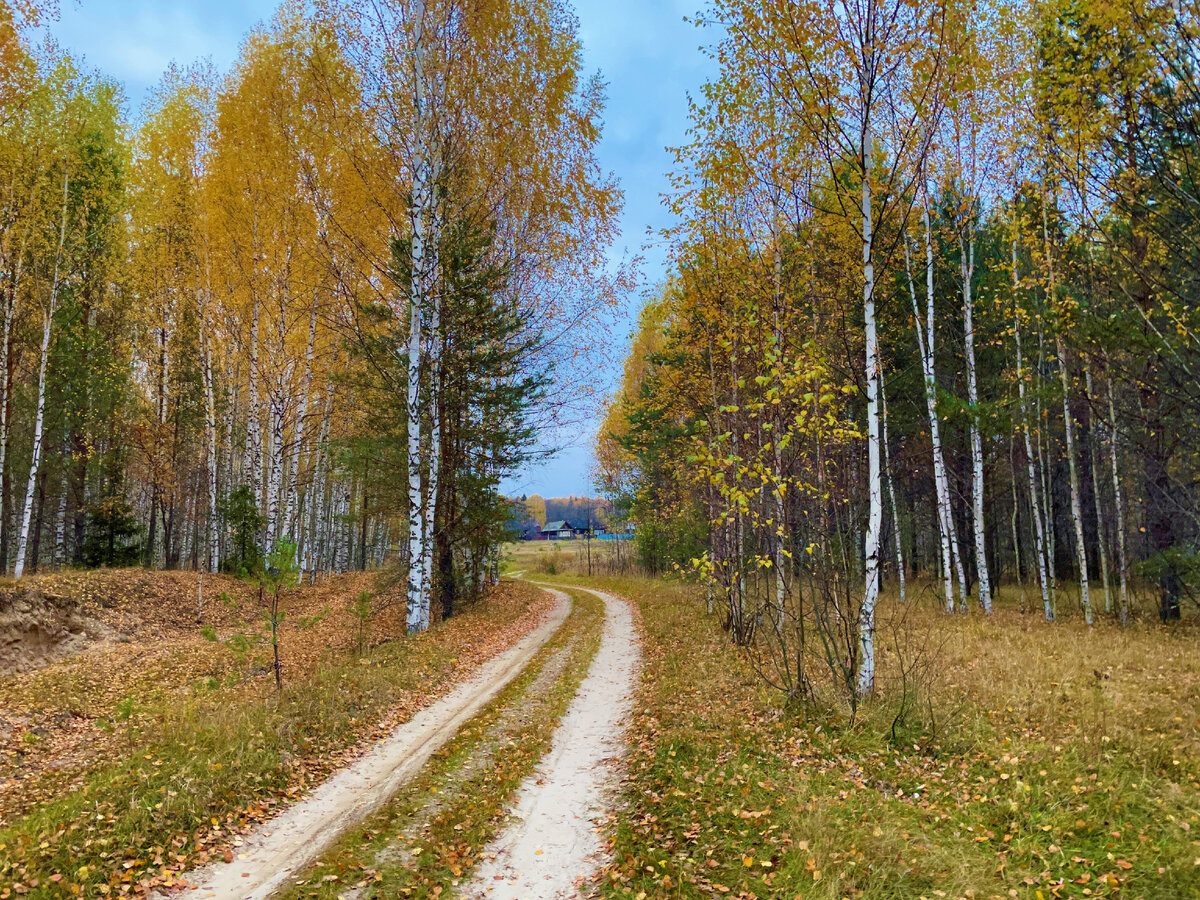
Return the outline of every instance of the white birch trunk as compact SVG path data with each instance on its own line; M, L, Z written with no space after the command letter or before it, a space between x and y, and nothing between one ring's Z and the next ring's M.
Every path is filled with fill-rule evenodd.
M337 533L335 561L334 566L335 571L340 573L348 570L349 566L351 536L349 526L349 486L344 484L339 484L339 491L340 497L334 526Z
M1046 420L1041 400L1044 386L1042 375L1045 364L1045 345L1044 332L1039 321L1038 340L1037 388L1035 407L1036 419L1038 423L1036 444L1037 460L1042 490L1043 512L1043 520L1045 524L1049 588L1052 613L1056 616L1057 603L1055 518L1054 511L1053 484L1053 474L1048 463L1048 452L1044 445L1044 430L1041 424Z
M1039 496L1038 478L1035 466L1035 459L1027 403L1021 339L1020 316L1015 300L1019 279L1017 264L1016 244L1014 239L1012 251L1014 288L1014 330L1019 408L1026 458L1031 507L1035 530L1035 554L1037 558L1039 581L1046 619L1051 622L1055 618L1052 604L1048 573L1047 546L1043 518L1043 511Z
M266 502L266 512L267 524L264 550L264 554L272 550L279 538L279 505L281 481L284 464L284 389L282 384L278 390L271 393L269 404L270 411L269 428L269 463Z
M218 499L219 478L218 471L219 464L215 396L211 346L202 334L201 344L203 385L205 393L205 436L208 509L208 570L213 573L219 570L219 537L221 530Z
M287 497L282 531L291 540L297 511L299 469L305 433L305 429L312 378L317 315L317 305L314 293L314 302L310 320L309 338L306 351L305 366L292 449L286 475L286 485Z
M1056 335L1056 351L1058 356L1063 392L1064 431L1070 483L1072 517L1075 535L1080 582L1080 602L1088 625L1093 624L1093 616L1090 598L1086 546L1084 542L1084 532L1081 495L1077 465L1074 435L1074 423L1069 404L1069 375L1067 369L1066 349L1061 335Z
M157 390L157 413L159 428L158 441L164 440L167 434L167 423L169 416L169 382L171 361L170 356L170 340L173 333L173 311L171 301L172 288L168 287L166 303L162 311L162 321L159 330L159 382ZM158 512L163 521L162 539L157 542L155 548L155 565L159 568L164 568L171 552L167 541L175 535L168 535L166 524L168 519L167 496L163 486L156 481L158 494Z
M431 616L434 552L434 533L437 522L438 493L440 484L441 414L440 379L441 350L440 343L440 310L436 295L433 299L433 318L430 324L431 338L430 360L431 404L431 426L429 440L428 486L424 527L423 588L421 614L425 627L429 627Z
M306 504L308 511L308 522L307 535L303 543L303 554L300 565L302 571L310 571L315 575L317 561L319 513L325 494L325 446L328 440L331 424L333 392L331 384L327 383L323 414L316 446L313 451L313 460L311 464L313 471L312 481L306 495Z
M1015 456L1016 449L1016 434L1010 437L1010 480L1012 504L1012 510L1010 521L1013 542L1015 570L1019 592L1020 611L1024 612L1027 607L1027 600L1025 588L1018 520L1019 507L1018 474Z
M879 386L881 413L883 460L892 515L895 550L899 585L900 603L906 603L906 578L898 506L890 458L886 393L886 380L881 374Z
M410 632L425 631L429 626L430 585L428 576L430 548L428 538L434 509L425 502L434 500L433 492L423 490L422 477L423 444L422 440L420 383L424 313L434 302L438 267L437 188L439 159L425 67L426 43L425 28L426 2L418 0L413 12L414 34L413 67L414 71L415 157L412 167L411 212L412 221L410 323L407 353L408 485L409 524L408 627ZM429 453L431 471L436 465L436 455Z
M872 198L870 182L870 168L872 153L870 134L865 128L862 162L862 242L864 285L865 366L867 405L868 494L869 505L864 555L865 590L858 623L859 659L857 691L861 697L873 693L875 677L875 609L879 592L880 533L882 521L882 490L880 442L878 334L875 316L874 289Z
M196 497L198 490L198 484L194 476L190 476L186 481L183 517L177 524L180 536L180 549L179 563L181 569L186 567L191 556L193 531L192 524L194 520Z
M225 483L230 489L244 483L244 456L235 446L235 434L237 423L241 421L241 397L240 362L228 358L224 368L225 382L230 385L230 399L224 419L225 424L224 443L225 465L227 478Z
M43 314L43 332L39 370L37 402L33 438L32 456L23 509L18 535L17 552L14 571L14 578L19 579L23 576L35 495L36 481L40 466L42 452L47 371L52 318L55 310L54 300Z
M425 535L424 510L424 496L421 471L422 455L421 450L420 355L422 316L415 285L417 278L414 270L413 279L414 287L410 318L410 330L408 356L407 414L408 422L408 458L409 560L407 606L407 624L409 632L419 632L428 628L423 618ZM418 238L414 236L414 264L417 256L416 246Z
M320 561L317 569L323 573L330 571L335 567L336 559L336 542L337 534L334 526L338 499L338 484L331 480L327 501L324 505L324 510L320 548Z
M1110 454L1111 472L1113 481L1115 522L1120 586L1120 616L1123 625L1128 623L1129 611L1127 579L1128 575L1128 565L1126 555L1125 527L1122 495L1118 462L1118 430L1112 384L1110 379L1107 383L1107 395L1109 410Z
M261 486L262 456L262 439L260 421L259 394L259 329L260 307L259 299L256 292L252 304L251 341L248 383L247 425L242 477L251 490L256 504L262 506Z
M57 251L49 303L43 314L43 330L39 368L38 390L30 469L18 538L14 577L18 580L23 576L38 472L41 460L43 437L47 372L52 322L56 310L61 268L61 258L65 244L68 204L69 175L64 175L63 205L60 238Z
M972 286L975 263L975 243L973 235L964 245L960 240L960 264L962 280L964 312L964 340L967 375L968 401L971 408L970 421L970 435L972 462L972 491L973 527L979 590L979 603L986 613L990 614L992 610L992 598L986 551L986 539L984 509L984 486L983 453L979 419L977 379L974 340L974 312Z
M1099 418L1095 413L1095 399L1090 366L1085 358L1084 363L1086 397L1091 411L1091 420L1093 425L1089 438L1089 445L1094 506L1097 525L1097 541L1106 613L1112 613L1113 609L1109 572L1107 546L1107 532L1102 503L1100 467L1097 449L1097 445L1100 434Z
M922 318L910 272L909 283L919 347L921 353L927 412L930 429L938 520L942 545L943 575L946 611L953 612L955 608L955 595L953 579L956 574L959 587L960 608L965 608L967 587L964 568L959 550L956 525L953 516L948 479L940 435L940 419L937 411L936 398L934 275L934 260L928 199L924 196L922 214L925 233L926 265L926 304L924 329L921 323Z
M786 583L785 528L786 524L785 491L785 478L782 455L783 421L777 404L772 425L773 488L774 526L771 539L775 572L775 603L776 629L782 628L786 597ZM780 396L783 397L782 358L784 350L783 307L783 261L779 189L774 185L771 190L771 219L773 294L773 321L775 364L780 370ZM903 594L903 572L901 572L901 593ZM774 105L772 97L772 118L774 118Z
M941 463L940 429L936 408L936 378L933 365L925 337L932 339L932 333L926 334L922 324L922 317L916 296L907 239L905 235L905 257L909 288L914 316L914 323L922 364L923 382L928 420L930 424L936 501L936 513L940 550L939 558L946 610L952 612L954 608L954 594L952 565L950 557L951 549L945 511L949 502L944 496L944 482Z
M1093 625L1093 618L1089 588L1088 565L1084 533L1081 494L1079 482L1074 435L1074 422L1070 408L1070 382L1065 344L1059 327L1055 336L1055 346L1061 380L1065 446L1068 463L1072 517L1076 541L1077 559L1080 582L1080 600L1087 625ZM1043 237L1048 279L1048 294L1052 301L1056 294L1056 276L1051 249L1048 226L1048 215L1045 202L1043 202Z

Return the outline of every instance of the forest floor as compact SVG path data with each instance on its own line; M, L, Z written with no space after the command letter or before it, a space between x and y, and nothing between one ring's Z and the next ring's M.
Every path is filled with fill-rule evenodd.
M276 692L260 608L251 587L228 577L205 576L202 621L197 623L197 575L120 570L32 576L15 585L0 585L0 634L39 627L38 639L50 649L22 660L23 672L0 677L0 897L121 896L172 886L184 870L234 855L247 833L357 758L377 740L449 691L487 660L531 631L555 603L544 591L507 581L475 607L415 639L400 639L404 632L404 602L372 575L343 575L286 593L283 604L288 614L280 633L284 690ZM351 608L362 590L373 593L371 615L362 624Z

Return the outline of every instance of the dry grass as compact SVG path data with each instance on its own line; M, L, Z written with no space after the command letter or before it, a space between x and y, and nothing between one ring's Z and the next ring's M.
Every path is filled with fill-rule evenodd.
M979 614L952 617L923 613L935 619L941 642L934 706L945 711L946 727L969 733L973 727L1020 731L1049 740L1068 741L1097 758L1118 752L1136 757L1155 767L1169 757L1200 760L1200 633L1193 623L1169 626L1143 621L1124 627L1102 618L1090 629L1077 618L1050 625L1035 614L1024 614L1002 604L990 618Z
M1200 669L1196 628L1137 624L1127 629L1103 621L1091 630L1071 619L1053 625L1002 602L995 615L947 616L926 603L913 603L903 619L912 633L933 636L928 692L933 712L892 730L896 698L887 695L891 656L882 653L883 696L867 705L853 724L839 711L780 710L780 697L763 687L743 653L733 648L694 590L679 584L616 578L604 584L637 600L645 622L646 658L627 793L630 808L614 835L615 858L602 891L609 896L844 898L1051 898L1109 896L1170 900L1200 895L1200 755L1197 751Z
M449 689L472 668L531 628L550 603L545 594L525 585L504 583L480 604L423 635L401 639L403 608L383 612L370 626L374 647L365 657L355 653L357 623L346 607L364 584L360 576L316 585L288 598L290 621L281 640L285 665L283 693L275 692L272 678L199 634L200 626L150 620L125 643L111 643L0 683L0 703L8 724L2 770L9 821L0 831L0 897L18 893L31 897L135 893L170 882L175 873L220 853L240 834L356 756L368 743ZM237 630L238 613L217 630L222 637Z

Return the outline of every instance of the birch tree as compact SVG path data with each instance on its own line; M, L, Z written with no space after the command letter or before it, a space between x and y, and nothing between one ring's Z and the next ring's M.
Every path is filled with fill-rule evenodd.
M957 575L959 607L965 609L967 585L952 507L942 444L940 415L937 408L937 388L935 354L934 254L932 230L927 191L922 184L922 217L926 266L924 326L913 281L908 243L905 236L905 260L909 292L912 301L914 326L921 358L925 403L930 432L938 527L944 588L944 602L947 613L955 610L954 576Z
M52 325L57 308L64 263L69 206L70 171L64 164L60 221L57 244L52 246L53 262L48 294L43 301L41 346L39 358L37 395L32 447L32 456L18 534L18 538L13 577L20 580L24 572L36 483L42 459L47 376Z
M615 189L597 175L592 153L600 104L599 84L578 85L579 48L570 19L555 0L529 4L497 3L473 16L452 0L366 0L321 5L329 25L340 35L363 86L363 105L389 182L379 184L378 203L391 231L390 250L402 245L407 252L397 290L387 300L408 325L402 350L407 363L408 609L410 631L429 627L432 563L430 540L439 503L441 413L431 386L438 384L441 358L440 300L442 285L440 250L448 220L472 217L490 219L496 230L495 252L515 268L510 288L519 299L526 328L533 334L557 325L564 348L608 296L602 285L582 304L558 302L565 298L586 296L576 288L602 265L596 249L605 245L616 215ZM565 202L577 211L573 218L558 217L553 210ZM377 271L393 271L389 252Z

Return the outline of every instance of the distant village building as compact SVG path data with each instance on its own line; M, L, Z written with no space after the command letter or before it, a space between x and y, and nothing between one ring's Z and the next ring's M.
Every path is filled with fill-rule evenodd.
M541 537L545 540L563 540L572 539L577 532L567 520L557 520L548 523L541 530Z

